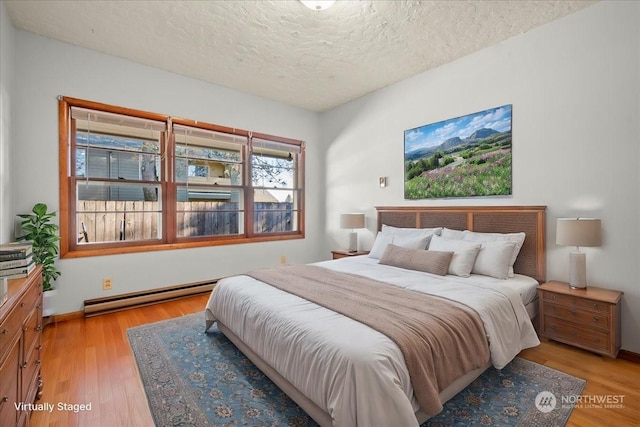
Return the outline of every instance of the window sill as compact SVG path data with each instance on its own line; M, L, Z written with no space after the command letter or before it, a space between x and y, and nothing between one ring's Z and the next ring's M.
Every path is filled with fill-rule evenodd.
M218 246L275 241L303 239L305 237L303 233L285 233L266 236L242 237L231 237L212 240L201 240L184 242L168 243L156 243L145 245L126 246L120 243L87 245L75 250L69 250L65 252L61 252L60 258L65 259L111 255L158 251L182 249L213 246Z

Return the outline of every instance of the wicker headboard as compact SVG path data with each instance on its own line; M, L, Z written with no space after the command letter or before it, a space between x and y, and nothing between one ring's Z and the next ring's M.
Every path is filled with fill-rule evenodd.
M546 206L487 206L423 207L405 206L401 207L376 207L377 213L378 231L384 224L399 227L417 228L446 227L451 229L462 230L466 229L478 232L512 233L519 232L524 232L526 236L523 246L514 265L514 272L535 278L541 283L545 281L546 270L545 247L545 216Z

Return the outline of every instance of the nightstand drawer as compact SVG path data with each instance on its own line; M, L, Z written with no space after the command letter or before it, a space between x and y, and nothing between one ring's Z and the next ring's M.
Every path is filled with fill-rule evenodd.
M580 325L550 316L545 316L544 322L545 328L543 332L546 336L564 341L579 346L590 349L608 351L610 346L610 338L609 333L582 327Z
M604 314L590 312L578 309L576 307L568 307L555 304L548 304L545 314L577 323L589 328L594 327L608 330L610 325L608 313L602 313Z
M604 313L609 313L610 305L606 303L591 300L569 295L564 295L551 292L544 292L544 300L546 301L568 306L573 306L582 309Z

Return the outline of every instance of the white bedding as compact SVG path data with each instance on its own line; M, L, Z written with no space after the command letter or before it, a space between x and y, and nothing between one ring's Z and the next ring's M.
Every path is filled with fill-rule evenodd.
M207 328L218 319L299 390L331 415L335 426L418 426L414 413L418 410L402 354L396 345L384 335L358 322L246 276L234 276L218 282L208 302L206 312ZM522 275L505 281L477 275L467 278L440 276L378 264L377 260L362 256L323 262L315 264L338 271L362 275L395 285L444 297L461 302L475 309L483 321L490 345L492 363L497 368L502 368L523 349L540 344L520 297L528 295L521 284L527 281Z

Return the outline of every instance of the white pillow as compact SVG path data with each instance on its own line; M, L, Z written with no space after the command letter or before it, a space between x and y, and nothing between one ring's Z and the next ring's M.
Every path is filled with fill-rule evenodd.
M392 244L393 238L393 234L383 234L382 232L378 232L375 240L371 250L368 255L370 258L380 259L384 253L388 245Z
M480 242L509 241L514 243L514 245L509 263L509 268L508 277L514 277L513 266L521 249L525 239L526 235L524 232L516 233L484 233L465 230L462 234L462 239L467 241Z
M474 264L473 268L471 272L475 274L479 274L493 277L499 279L507 279L509 272L509 265L512 254L514 250L515 243L511 241L493 241L489 242L483 242Z
M433 234L441 232L441 228L401 228L390 226L383 224L382 229L377 235L372 248L369 254L370 258L380 259L384 253L387 245L392 244L408 249L426 249Z
M420 236L441 235L442 227L430 228L401 228L383 224L381 228L382 232L406 237L415 236Z
M434 235L431 239L429 250L440 251L453 251L454 255L449 266L448 273L454 275L462 277L469 277L472 270L481 245L476 243L453 239L448 239L440 236Z
M440 234L441 236L449 239L453 239L462 240L463 238L463 231L450 229L445 227Z

